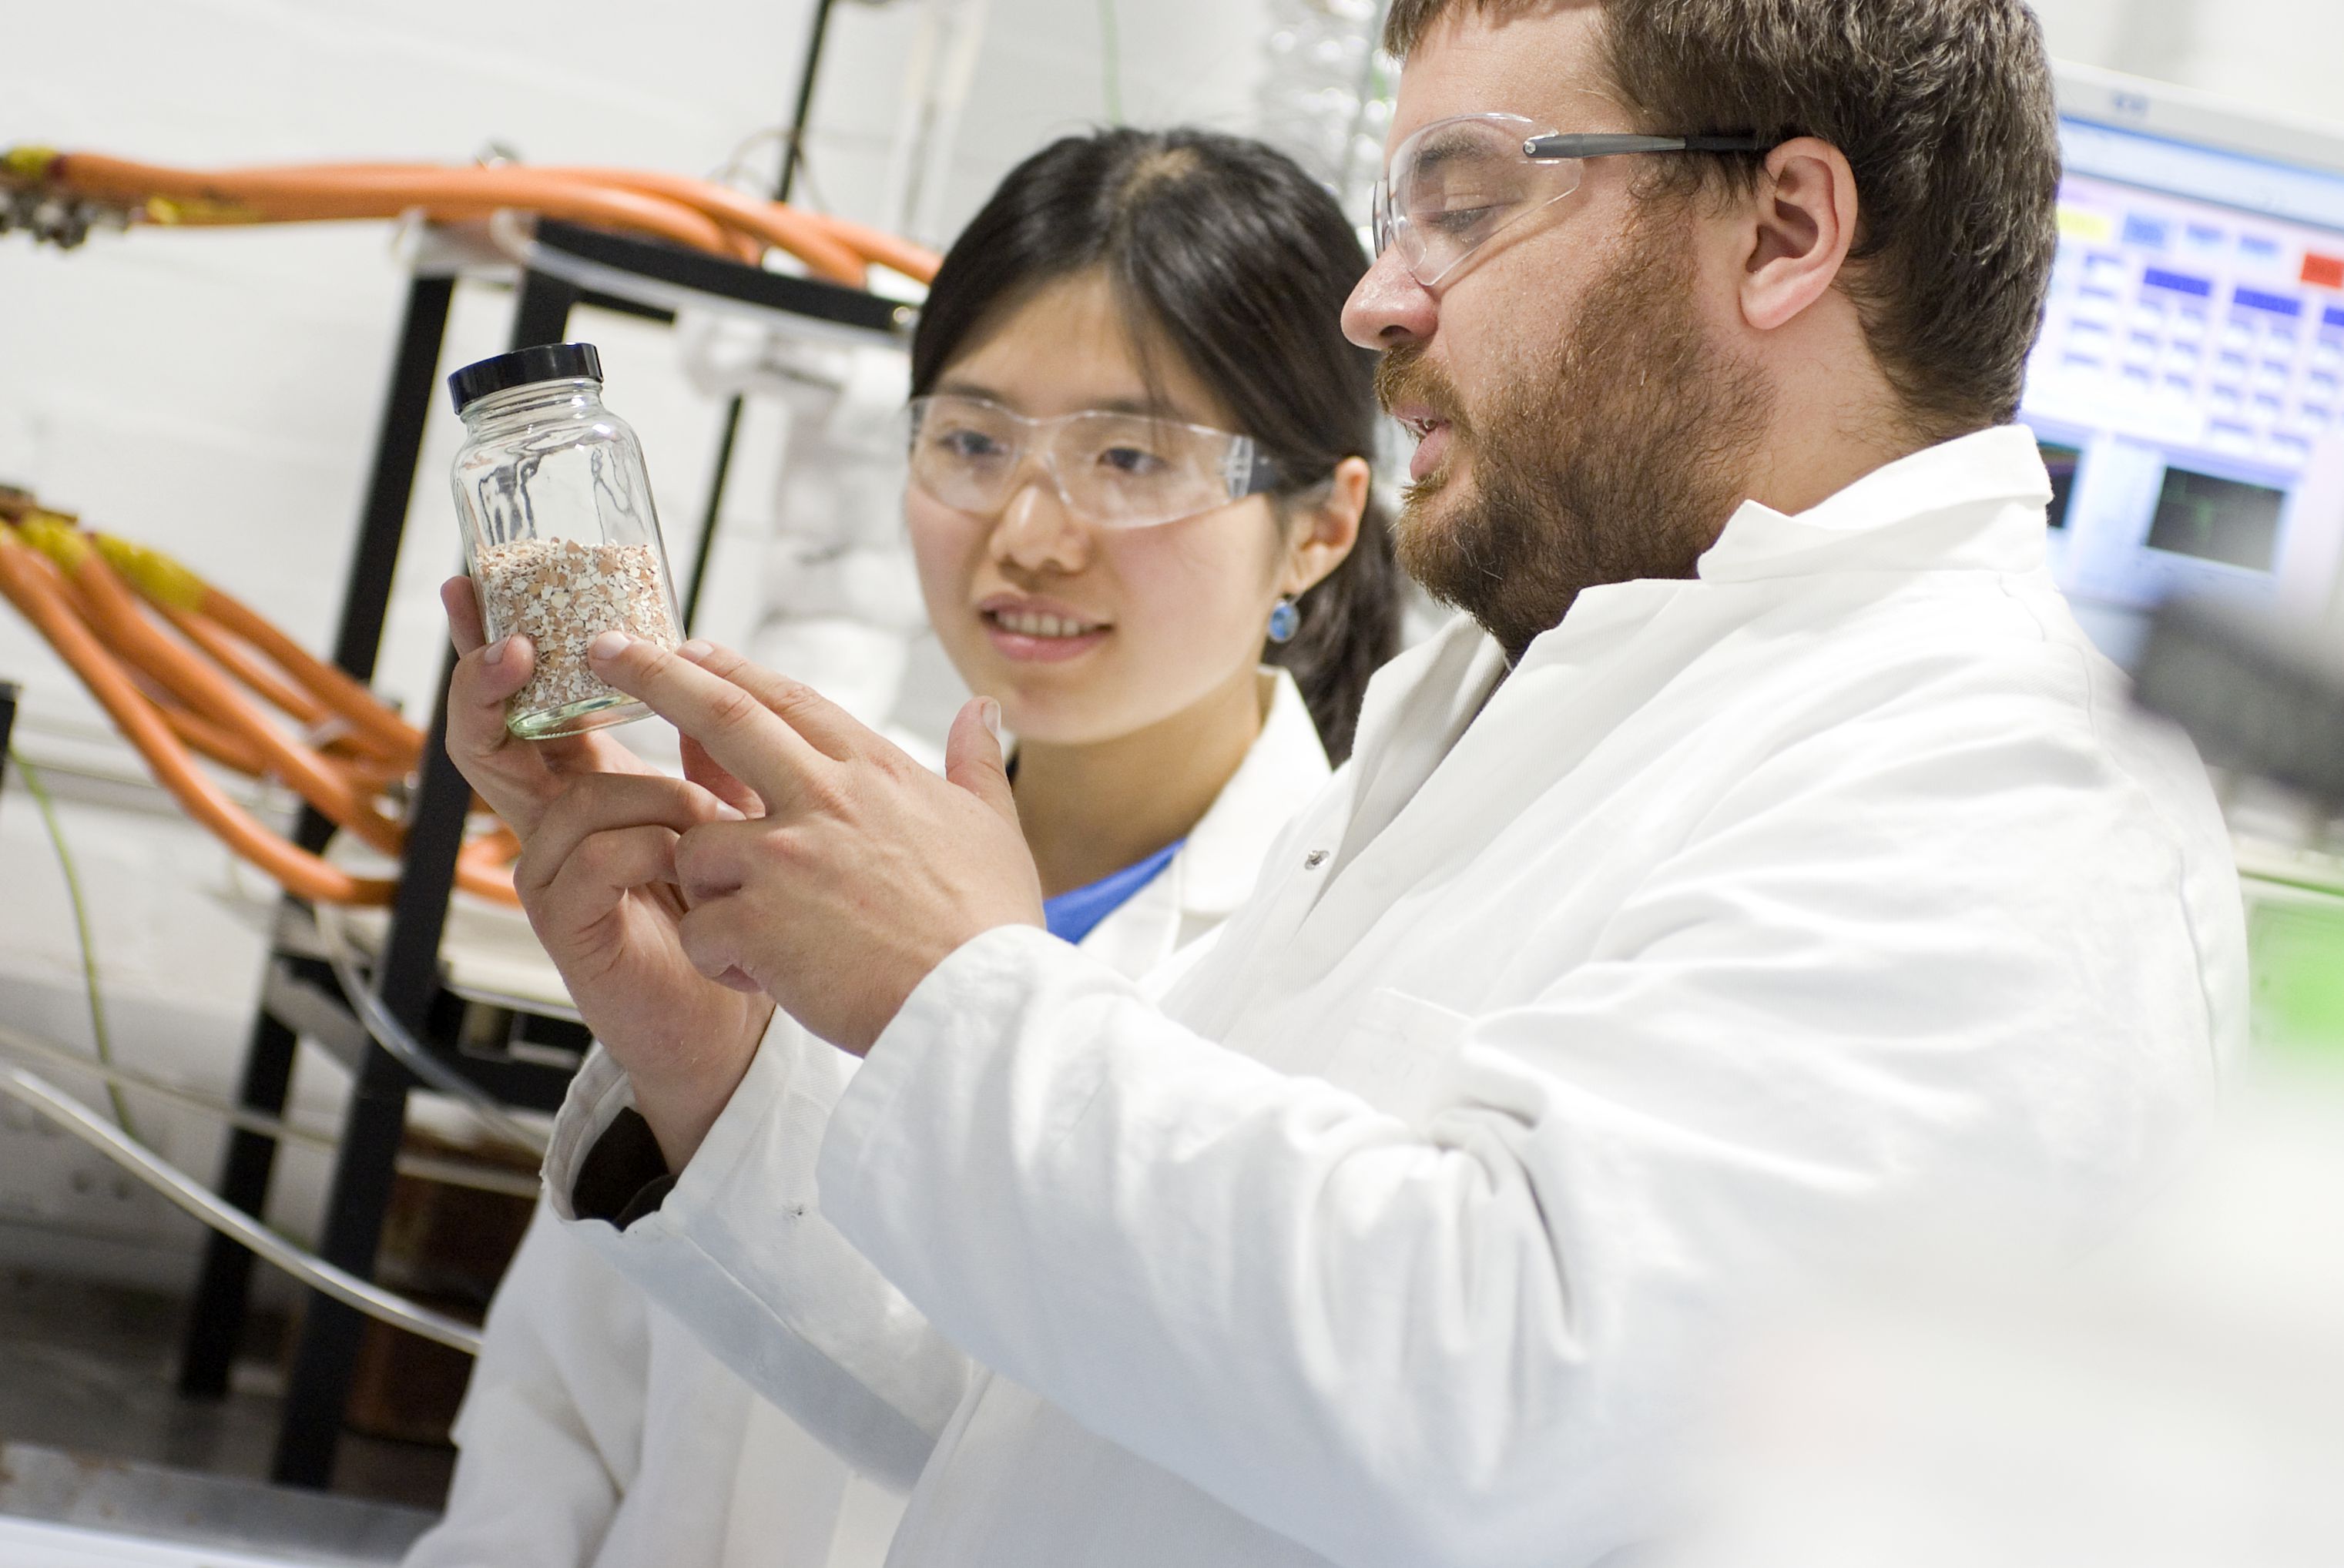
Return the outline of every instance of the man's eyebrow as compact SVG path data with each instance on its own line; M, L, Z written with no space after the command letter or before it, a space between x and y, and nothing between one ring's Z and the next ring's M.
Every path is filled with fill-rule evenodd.
M1451 126L1430 138L1417 148L1414 157L1416 170L1424 171L1437 168L1442 164L1463 156L1480 154L1489 150L1485 139L1462 127Z

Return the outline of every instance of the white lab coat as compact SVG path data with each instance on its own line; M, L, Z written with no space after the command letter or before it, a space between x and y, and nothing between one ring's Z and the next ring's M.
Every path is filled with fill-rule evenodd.
M461 1452L445 1518L410 1550L407 1568L840 1568L881 1561L902 1504L902 1493L860 1477L712 1356L672 1315L658 1308L541 1207L497 1296L455 1432ZM1086 935L1079 949L1114 973L1135 977L1155 969L1223 920L1243 899L1276 832L1322 787L1330 770L1312 720L1290 677L1265 670L1266 724L1241 766L1165 869ZM805 1050L852 1065L782 1019L761 1048L770 1059L743 1093L777 1080L772 1070Z
M1501 683L1499 650L1464 623L1399 659L1370 689L1354 760L1280 839L1252 898L1160 1000L1092 959L1023 927L976 938L925 979L851 1079L809 1058L799 1080L734 1099L657 1213L574 1229L815 1431L877 1464L921 1467L893 1568L1450 1564L1568 1568L1648 1540L1671 1513L1672 1466L1711 1372L1754 1318L1951 1235L1995 1243L1995 1261L2066 1254L2117 1223L2185 1141L2244 1030L2244 921L2220 816L2187 740L2132 714L2122 678L2077 629L2044 568L2046 477L2027 432L2004 427L1886 467L1800 517L1743 507L1691 579L1591 588ZM621 1075L581 1077L558 1121L548 1181L565 1216L577 1163L628 1096ZM834 1264L861 1255L884 1277L857 1282Z

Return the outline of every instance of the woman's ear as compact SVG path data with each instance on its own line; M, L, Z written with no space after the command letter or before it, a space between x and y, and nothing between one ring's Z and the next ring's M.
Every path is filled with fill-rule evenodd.
M1279 592L1296 598L1334 571L1357 544L1369 494L1371 470L1366 459L1356 456L1341 459L1323 487L1324 494L1297 506L1286 547L1286 562L1279 579Z
M1749 327L1769 332L1791 322L1821 299L1840 276L1855 237L1858 217L1857 191L1851 166L1838 147L1816 137L1799 137L1782 144L1770 153L1744 211L1743 242L1746 246L1740 292L1741 312Z

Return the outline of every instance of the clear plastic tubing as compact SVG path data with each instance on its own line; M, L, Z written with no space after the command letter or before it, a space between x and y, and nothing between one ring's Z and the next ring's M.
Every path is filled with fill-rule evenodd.
M522 632L533 642L536 663L530 680L508 704L507 727L519 738L543 740L646 716L647 709L601 682L589 668L586 649L598 636L614 628L673 648L682 618L658 526L642 447L632 430L601 403L601 364L592 344L569 343L524 348L465 367L449 377L450 390L467 432L451 473L467 565L490 642Z

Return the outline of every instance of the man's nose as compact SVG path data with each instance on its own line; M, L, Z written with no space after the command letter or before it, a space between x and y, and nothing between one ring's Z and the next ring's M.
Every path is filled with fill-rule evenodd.
M991 537L991 552L997 562L1014 565L1031 572L1054 568L1063 572L1079 572L1086 563L1090 529L1066 509L1051 477L1045 472L1030 471L998 514Z
M1359 347L1379 350L1430 340L1437 326L1438 301L1431 292L1416 280L1395 248L1378 257L1352 291L1342 312L1342 327L1348 340Z

